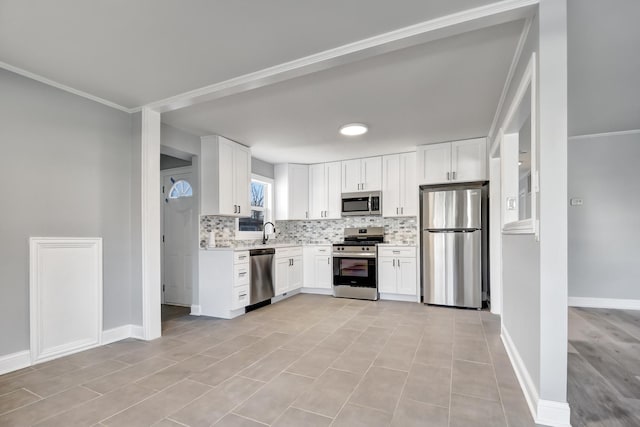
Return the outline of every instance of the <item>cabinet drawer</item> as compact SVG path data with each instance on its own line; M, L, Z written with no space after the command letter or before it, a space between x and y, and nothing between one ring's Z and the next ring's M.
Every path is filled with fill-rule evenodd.
M330 246L316 246L318 247L313 247L314 254L317 255L330 255L332 251L332 247Z
M292 258L298 256L302 256L302 247L289 247L285 248L277 248L276 251L276 258Z
M234 266L234 286L249 285L250 276L250 268L248 263L246 264L238 264Z
M248 305L250 300L250 293L249 295L250 289L248 284L243 286L234 288L232 292L232 299L231 306L232 310L239 309L244 307Z
M249 262L249 251L238 251L234 252L234 264L247 263Z
M392 257L396 258L401 257L416 257L416 247L408 247L405 246L401 247L378 247L378 255L381 257Z

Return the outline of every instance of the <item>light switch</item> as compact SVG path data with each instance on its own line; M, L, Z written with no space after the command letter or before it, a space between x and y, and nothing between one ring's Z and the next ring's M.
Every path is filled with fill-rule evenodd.
M583 204L583 199L581 198L571 198L570 201L570 205L573 206L582 206Z

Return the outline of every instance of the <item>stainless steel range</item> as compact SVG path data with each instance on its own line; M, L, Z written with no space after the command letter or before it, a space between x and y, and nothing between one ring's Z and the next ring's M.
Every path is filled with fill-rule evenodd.
M377 244L384 241L384 227L368 227L366 228L346 228L344 232L345 242L333 245L333 296L338 297L372 300L378 300L377 273Z

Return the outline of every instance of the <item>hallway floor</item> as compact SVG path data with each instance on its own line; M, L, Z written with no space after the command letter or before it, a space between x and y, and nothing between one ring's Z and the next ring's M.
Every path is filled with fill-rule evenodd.
M640 311L570 308L569 314L568 398L571 408L571 421L573 427L640 427Z
M124 426L350 426L416 426L473 427L534 426L531 416L499 336L499 318L485 312L429 307L419 304L384 301L370 302L311 295L298 295L232 320L183 316L164 321L162 338L149 343L131 339L100 347L0 377L0 425L80 426L103 425Z

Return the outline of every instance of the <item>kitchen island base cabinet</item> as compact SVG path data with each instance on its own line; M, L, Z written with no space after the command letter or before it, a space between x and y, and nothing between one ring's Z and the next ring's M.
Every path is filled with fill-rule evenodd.
M417 260L416 256L417 252L415 246L380 246L378 249L378 285L381 299L390 299L404 301L418 301L417 273Z
M250 274L249 255L248 251L235 251L231 248L227 250L199 251L199 298L200 315L230 319L245 314L245 308L250 302Z

